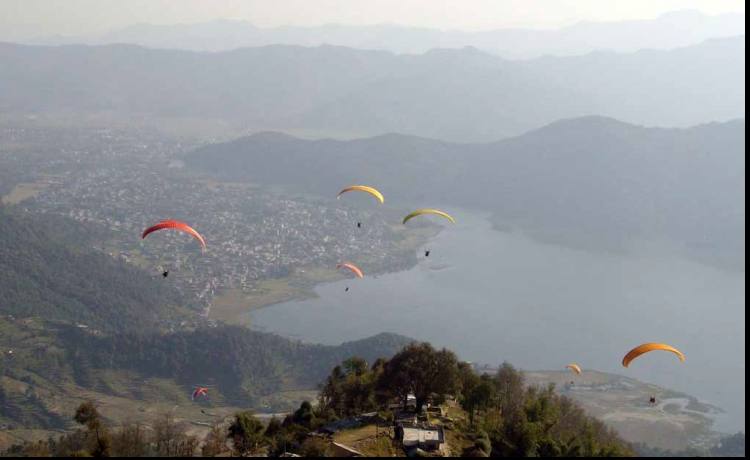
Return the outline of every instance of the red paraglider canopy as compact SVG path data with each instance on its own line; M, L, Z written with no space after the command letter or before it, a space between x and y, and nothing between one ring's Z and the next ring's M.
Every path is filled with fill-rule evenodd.
M204 238L194 229L185 223L177 220L164 220L155 225L148 228L142 233L142 239L144 239L150 234L159 230L170 229L181 231L195 238L205 250L206 246L206 243Z

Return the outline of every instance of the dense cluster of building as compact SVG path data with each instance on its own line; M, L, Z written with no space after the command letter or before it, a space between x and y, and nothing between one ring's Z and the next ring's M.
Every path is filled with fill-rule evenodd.
M150 136L106 130L88 131L71 138L56 139L43 158L37 158L37 172L55 175L34 198L23 204L37 211L62 215L103 230L112 237L101 243L101 249L112 255L154 271L169 270L175 283L179 288L193 293L206 306L214 294L226 288L251 289L259 280L289 276L294 271L310 267L335 267L337 262L354 258L367 267L378 271L403 263L404 255L394 249L401 235L380 217L336 200L310 197L292 198L245 184L219 183L193 175L182 168L179 155L190 147ZM208 239L208 249L202 252L197 244L183 235L166 232L141 241L140 234L144 228L162 219L180 219L188 222ZM356 222L366 222L360 229Z

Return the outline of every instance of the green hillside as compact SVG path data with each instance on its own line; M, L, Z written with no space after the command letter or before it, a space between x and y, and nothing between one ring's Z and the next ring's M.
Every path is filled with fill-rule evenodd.
M87 247L92 231L71 221L57 217L23 214L0 206L0 313L21 317L35 317L81 325L105 332L128 330L153 330L181 317L177 310L178 305L184 304L184 300L174 288L123 262L114 259Z
M182 306L187 303L174 288L140 270L90 248L95 238L89 229L63 218L22 213L11 208L0 208L0 389L0 425L33 428L65 428L70 423L65 411L92 391L99 398L120 398L127 401L149 401L186 402L191 389L196 384L212 385L212 400L218 404L252 407L263 404L267 395L292 390L314 390L332 365L351 355L360 355L370 359L391 355L410 340L385 334L362 341L331 347L304 344L238 327L208 324L196 314Z

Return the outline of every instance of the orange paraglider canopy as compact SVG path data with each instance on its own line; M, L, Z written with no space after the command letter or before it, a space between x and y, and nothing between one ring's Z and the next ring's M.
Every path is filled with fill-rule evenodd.
M579 365L575 363L571 363L566 366L566 368L571 370L572 371L576 374L580 375L582 372L582 370Z
M677 355L680 361L685 361L685 355L677 349L669 345L662 343L645 343L634 348L626 354L622 361L622 365L627 368L632 361L642 355L649 352L659 350L667 351Z
M336 268L338 269L345 268L349 270L355 274L358 278L363 278L364 276L362 270L355 265L350 263L339 263L341 264L337 264Z

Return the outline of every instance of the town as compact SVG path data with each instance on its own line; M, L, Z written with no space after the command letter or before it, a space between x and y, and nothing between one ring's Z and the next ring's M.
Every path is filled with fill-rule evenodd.
M106 236L97 248L158 275L168 271L172 283L194 300L194 307L207 316L214 296L225 290L234 289L249 293L262 280L286 277L309 268L334 268L337 262L356 259L370 274L405 268L416 259L413 251L406 252L398 245L405 237L404 230L389 222L374 208L360 207L335 199L335 186L331 198L288 196L283 192L263 190L250 184L220 183L185 171L179 156L194 147L150 132L103 129L47 130L44 136L29 127L4 128L4 140L0 161L9 173L14 170L34 171L15 180L32 189L21 205L35 212L66 216ZM142 241L140 232L149 225L168 217L188 221L208 239L208 249L204 252L190 239L178 234L159 234ZM10 164L14 144L27 146L42 143L30 156L12 155L15 164Z

